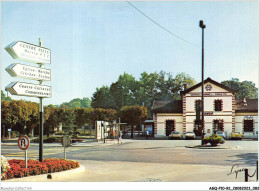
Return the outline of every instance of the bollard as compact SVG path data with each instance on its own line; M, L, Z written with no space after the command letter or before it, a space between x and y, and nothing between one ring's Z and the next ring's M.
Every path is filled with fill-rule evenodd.
M248 169L244 169L245 171L245 182L248 182Z

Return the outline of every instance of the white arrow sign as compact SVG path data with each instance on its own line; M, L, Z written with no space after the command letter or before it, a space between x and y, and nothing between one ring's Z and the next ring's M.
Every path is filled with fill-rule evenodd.
M16 41L12 43L5 48L6 50L14 59L18 59L30 62L37 63L46 64L50 64L51 62L51 53L50 49L49 49L35 45L26 42L20 41Z
M11 82L5 89L7 90L13 95L27 96L32 97L41 97L50 98L52 93L51 87L50 86L40 85L33 84L21 82Z
M51 70L42 68L34 67L17 63L16 63L8 66L5 70L13 77L17 77L29 79L43 81L51 81Z

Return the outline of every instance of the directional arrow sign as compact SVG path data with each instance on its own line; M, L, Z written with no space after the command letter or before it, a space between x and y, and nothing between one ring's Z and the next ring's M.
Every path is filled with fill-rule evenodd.
M40 85L33 84L21 82L11 82L5 89L7 90L13 95L27 96L32 97L39 97L50 98L52 93L51 88L50 86Z
M17 63L13 64L12 64L7 67L6 70L12 77L17 77L29 79L43 81L50 81L51 79L51 70L42 68L34 67Z
M12 43L5 48L6 50L14 59L18 59L30 62L37 63L46 64L50 64L51 62L51 53L50 49L49 49L35 45L26 42L20 41L16 41Z

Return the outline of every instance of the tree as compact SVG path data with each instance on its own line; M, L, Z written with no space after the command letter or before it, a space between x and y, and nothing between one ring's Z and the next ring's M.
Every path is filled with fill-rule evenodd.
M116 103L118 109L126 105L135 105L137 104L135 96L135 94L138 89L138 83L135 78L132 75L125 73L124 74L119 76L119 78L116 83L112 83L112 84L110 87L110 91L115 103Z
M154 100L164 100L181 99L179 92L184 88L185 83L190 87L196 83L195 80L188 75L184 73L177 74L175 79L172 74L161 71L159 74L155 72L149 74L146 72L141 73L141 76L139 80L136 80L132 75L125 73L119 76L118 80L110 85L110 89L107 85L97 89L92 98L92 107L97 108L112 108L118 110L124 106L145 105L148 109L148 116L151 117L151 113L150 111Z
M238 78L233 78L230 80L222 81L221 84L225 85L230 88L236 91L237 91L236 96L237 99L241 99L245 98L250 99L257 99L258 97L258 88L255 87L255 83L254 83L251 81L246 81L240 82Z
M135 96L137 100L137 104L139 105L143 105L143 104L149 108L152 106L153 101L156 96L157 92L157 83L159 76L156 72L154 73L148 74L147 72L143 72L142 74L141 72L141 77L139 81L138 82L138 89L135 94Z
M87 109L83 108L78 108L74 110L75 116L75 125L79 127L83 126L84 125L88 122L87 113Z
M1 100L9 101L13 100L8 96L5 96L5 92L4 94L3 90L1 90Z
M177 100L181 99L180 92L180 91L184 89L184 84L187 84L187 87L190 87L196 84L196 81L187 74L183 73L180 73L175 76L175 78L173 77L171 73L167 73L163 71L162 70L159 74L157 85L158 92L155 99L160 100Z
M85 115L87 119L87 122L93 125L94 127L95 121L103 121L112 122L115 118L116 120L117 112L117 111L113 109L94 108L90 108L86 110L86 115Z
M62 113L62 109L51 107L45 107L44 110L44 129L47 135L48 138L50 133L55 127L56 127L62 122L62 118L61 113Z
M91 100L89 98L85 98L85 96L83 99L77 98L74 99L69 102L65 102L60 105L60 108L69 108L67 109L71 108L69 109L78 108L90 108L91 106Z
M91 106L94 108L117 108L113 98L110 92L110 88L107 86L103 86L100 88L96 88L96 92L93 94L92 99Z
M14 106L13 108L8 101L2 100L1 103L1 125L2 129L5 129L1 131L3 136L6 136L6 129L9 128L10 126L12 129L19 120L18 116L14 114L16 110Z
M184 84L188 85L187 86L187 88L189 88L195 85L196 83L196 82L190 75L183 73L179 73L175 76L174 80L174 84L172 89L171 90L171 91L173 95L173 99L180 100L181 98L180 94L179 92L184 90Z
M73 109L60 109L59 112L59 114L61 121L67 129L72 130L73 126L74 128L75 122L75 114Z
M136 125L140 124L140 123L144 122L147 117L147 107L141 106L124 106L120 111L120 115L122 122L125 122L131 125L131 138L133 138L133 126Z
M36 119L38 114L38 105L35 103L31 102L27 102L19 100L13 100L8 102L2 100L1 104L2 106L1 114L2 120L2 125L4 125L12 128L12 130L17 131L21 133L26 133L28 134L30 129L31 129L33 124L36 123Z
M91 99L89 98L84 97L81 101L81 107L86 108L90 108L91 106Z

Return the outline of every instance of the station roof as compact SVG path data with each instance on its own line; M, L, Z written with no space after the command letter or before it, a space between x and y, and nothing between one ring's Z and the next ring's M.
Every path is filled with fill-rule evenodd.
M206 78L208 79L204 80L204 84L208 83L209 82L226 90L234 94L235 92L236 94L236 91L218 82L211 79L212 78ZM199 83L185 90L180 92L181 95L184 95L197 88L201 86L202 84L202 82Z
M182 100L174 100L170 101L154 101L154 103L152 107L152 112L155 113L181 113L183 112L182 105Z
M258 112L258 99L245 99L247 100L240 99L236 99L235 110L236 113L241 112Z

